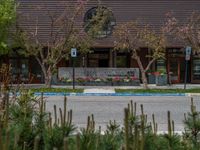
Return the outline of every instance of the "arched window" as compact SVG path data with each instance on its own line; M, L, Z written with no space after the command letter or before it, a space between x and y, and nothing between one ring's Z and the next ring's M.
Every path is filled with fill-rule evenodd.
M86 12L84 19L84 27L86 32L90 35L95 38L102 38L107 37L107 36L112 34L113 27L116 25L116 21L112 12L112 11L105 7L94 7L92 8Z

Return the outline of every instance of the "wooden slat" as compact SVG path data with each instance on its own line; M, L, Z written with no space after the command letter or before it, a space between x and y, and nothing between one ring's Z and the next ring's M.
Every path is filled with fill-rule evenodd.
M194 11L200 11L200 0L101 0L103 6L107 7L112 10L116 19L117 24L132 20L139 20L142 22L150 24L157 28L157 30L163 25L165 18L166 13L171 12L179 19L184 22L190 14ZM19 4L18 13L26 16L29 15L29 21L25 20L19 20L21 28L26 28L30 26L34 27L36 17L39 17L39 30L40 36L44 41L48 38L50 26L49 19L44 15L46 10L36 10L35 8L42 5L46 7L49 11L53 12L57 12L61 11L65 9L64 3L68 2L69 6L73 6L75 4L76 0L67 1L63 0L18 0ZM103 47L113 47L113 40L112 36L111 36L101 40L96 40L96 46L101 47L103 44ZM90 0L86 7L86 8L83 14L89 9L93 7L97 6L97 0ZM83 25L83 19L84 15L79 18L77 25L80 29ZM168 46L174 46L177 44L174 43Z

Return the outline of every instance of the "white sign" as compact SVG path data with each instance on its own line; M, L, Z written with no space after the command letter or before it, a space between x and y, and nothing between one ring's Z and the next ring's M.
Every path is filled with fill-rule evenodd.
M187 46L186 49L186 55L191 55L192 49L190 46Z
M71 57L77 57L77 49L76 48L72 48L71 51Z
M189 46L187 46L185 50L186 54L185 58L186 60L190 60L190 57L192 50L193 49Z

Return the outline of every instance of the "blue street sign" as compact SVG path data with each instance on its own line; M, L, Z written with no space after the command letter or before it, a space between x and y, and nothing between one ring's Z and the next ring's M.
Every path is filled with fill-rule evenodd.
M76 48L72 48L71 51L71 57L77 57L77 49Z

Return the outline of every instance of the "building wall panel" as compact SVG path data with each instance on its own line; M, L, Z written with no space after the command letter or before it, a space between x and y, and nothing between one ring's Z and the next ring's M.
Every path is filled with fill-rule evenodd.
M200 0L101 0L101 4L106 7L113 11L117 24L120 24L132 20L137 20L140 22L149 24L156 28L158 31L164 23L166 14L171 12L179 19L180 19L183 23L192 12L200 10ZM48 40L50 26L50 22L49 18L45 16L45 10L41 9L38 10L37 8L44 6L50 11L48 12L56 13L60 12L66 8L66 6L72 7L76 2L75 0L71 0L67 1L63 0L18 0L19 4L18 13L28 18L28 20L19 18L21 27L29 29L34 27L36 23L37 16L39 20L39 30L40 36L45 42L47 38ZM95 47L113 47L113 40L115 39L111 36L104 39L96 40ZM97 0L90 0L82 14L83 14L89 9L93 7L97 6ZM84 15L81 15L77 22L77 27L82 28L83 26L83 19ZM169 46L177 46L176 43L169 43Z

